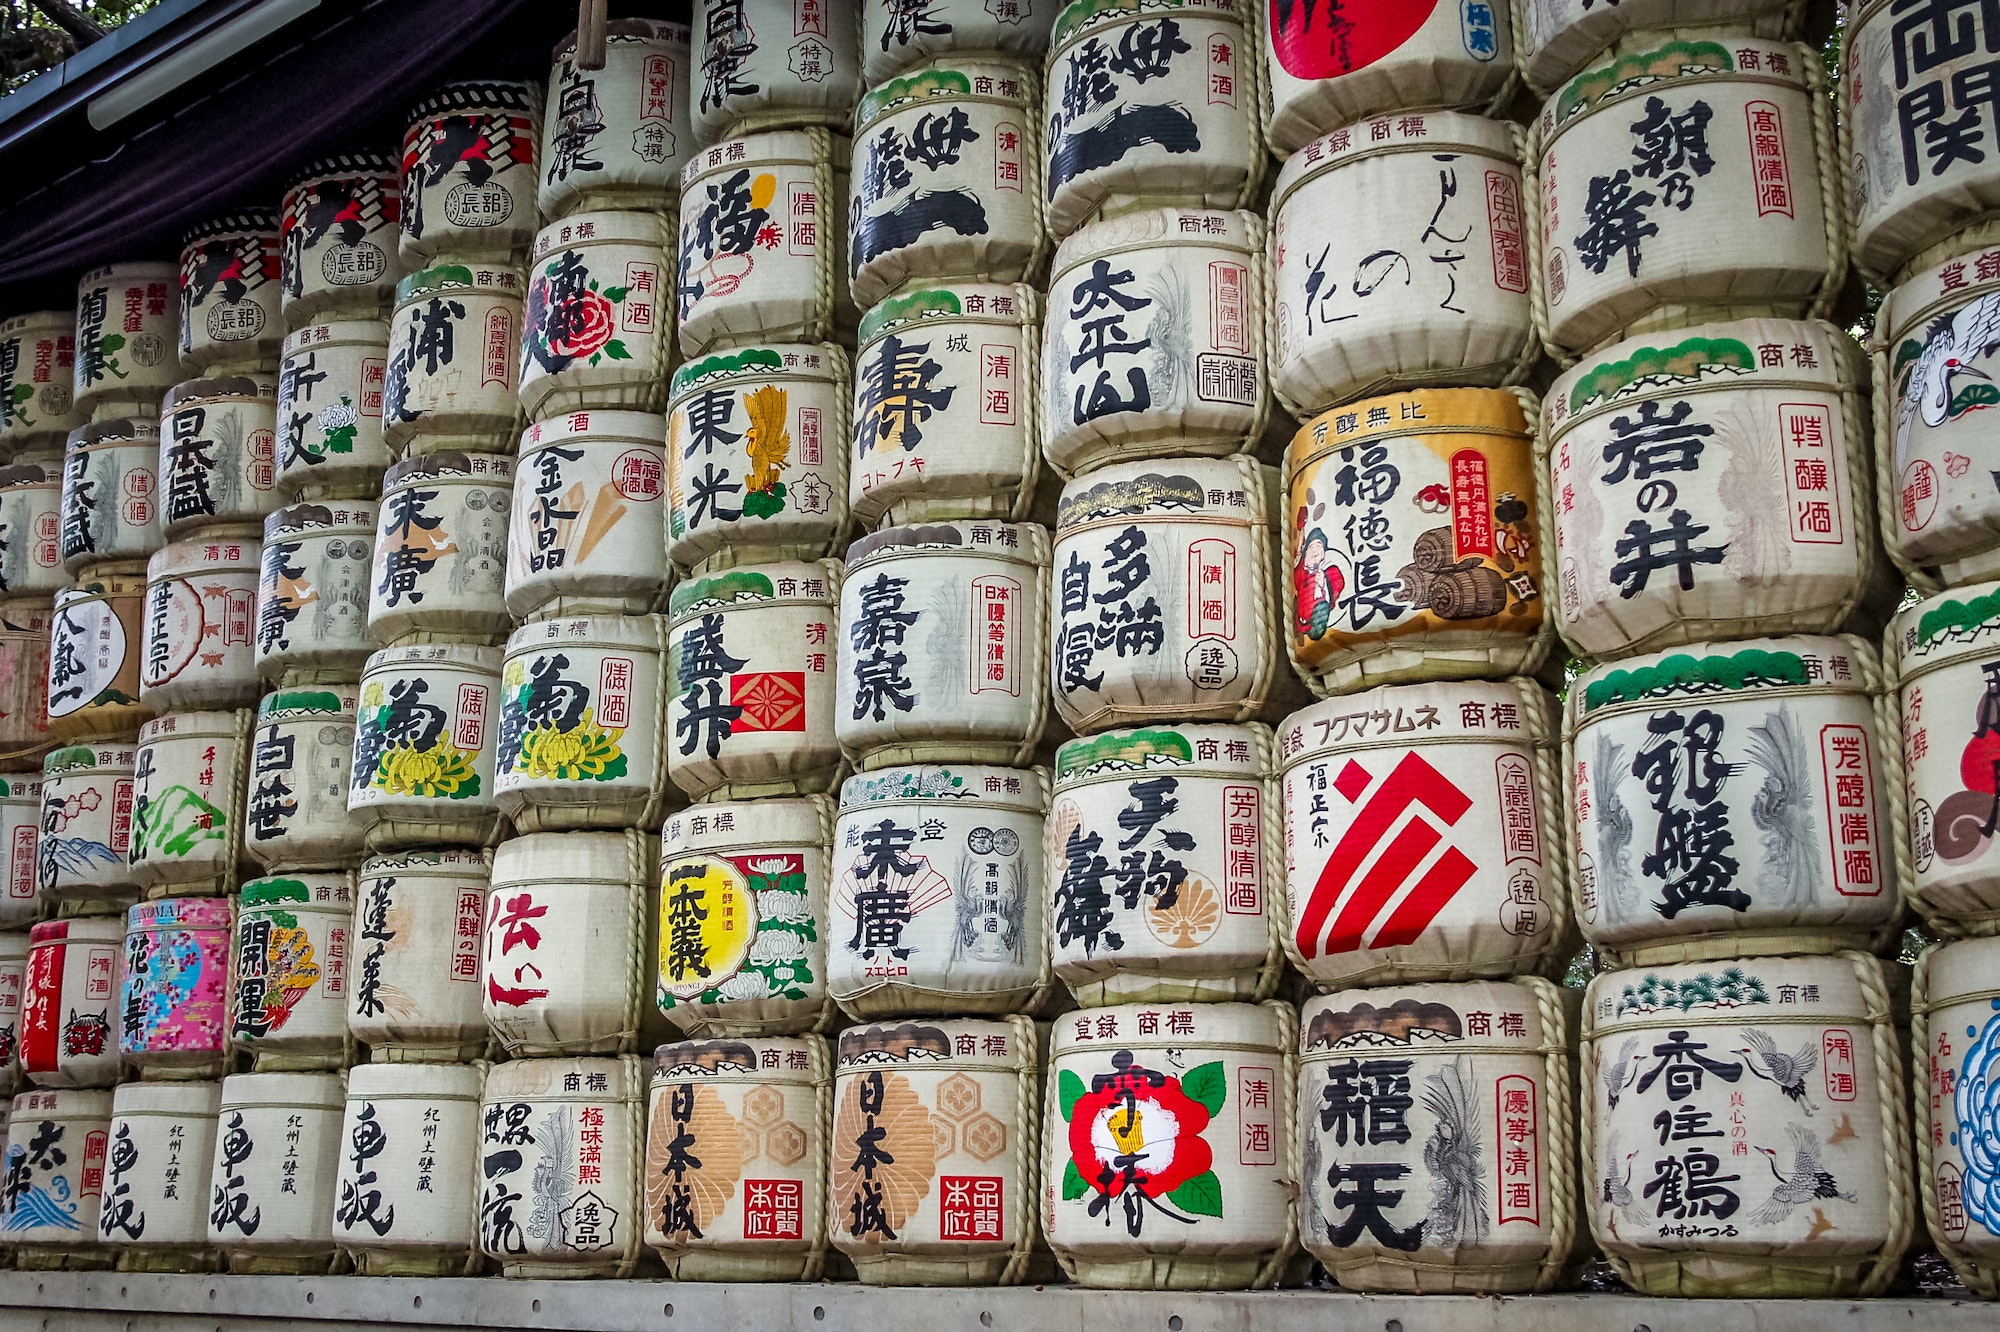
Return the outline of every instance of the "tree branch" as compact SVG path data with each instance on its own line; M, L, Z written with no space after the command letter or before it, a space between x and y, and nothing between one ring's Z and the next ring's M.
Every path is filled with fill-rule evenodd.
M57 26L74 38L80 47L105 37L106 30L63 0L29 0L33 7Z

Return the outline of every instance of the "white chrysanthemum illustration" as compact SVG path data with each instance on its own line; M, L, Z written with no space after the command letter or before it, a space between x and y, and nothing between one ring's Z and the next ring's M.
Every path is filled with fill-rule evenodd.
M719 990L725 1000L740 1002L768 998L771 991L769 983L762 973L745 971L734 975L720 985Z
M795 922L804 920L810 915L807 894L774 890L767 890L757 894L757 909L761 920Z
M355 424L358 418L356 410L352 405L343 402L329 404L318 413L317 421L323 433Z
M792 932L780 930L763 930L756 936L749 951L749 958L754 963L767 964L797 960L805 955L806 947L804 939Z

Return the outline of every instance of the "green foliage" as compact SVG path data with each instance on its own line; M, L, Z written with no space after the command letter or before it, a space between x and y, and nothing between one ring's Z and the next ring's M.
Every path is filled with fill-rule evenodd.
M1182 1079L1182 1091L1192 1100L1204 1106L1212 1116L1220 1113L1228 1100L1227 1081L1223 1064L1218 1060L1192 1068Z
M1192 1215L1216 1217L1223 1217L1222 1196L1219 1181L1213 1170L1189 1179L1166 1195L1167 1199L1183 1211Z

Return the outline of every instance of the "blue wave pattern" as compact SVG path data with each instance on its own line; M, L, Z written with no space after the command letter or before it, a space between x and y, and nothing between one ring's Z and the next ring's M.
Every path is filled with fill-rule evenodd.
M1996 1013L1980 1028L1968 1026L1965 1032L1970 1041L1953 1091L1957 1131L1952 1135L1964 1162L1962 1200L1967 1216L1993 1234L2000 1234L2000 999L1991 1001Z

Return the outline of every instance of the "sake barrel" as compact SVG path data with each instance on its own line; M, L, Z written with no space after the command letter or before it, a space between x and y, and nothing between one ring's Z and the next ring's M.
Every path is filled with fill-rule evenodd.
M213 1161L221 1094L219 1081L129 1082L111 1092L105 1177L94 1232L99 1242L113 1247L125 1271L204 1271L219 1267L219 1257L207 1249L208 1171Z
M853 1261L861 1283L877 1285L1011 1285L1026 1279L1038 1228L1034 1198L1040 1082L1036 1031L1030 1019L1018 1016L1000 1020L957 1019L854 1026L840 1033L834 1078L827 1219L833 1245Z
M1549 1291L1580 1252L1574 1138L1573 1031L1559 987L1536 976L1514 980L1347 990L1308 1001L1298 1033L1297 1100L1301 1200L1299 1227L1304 1246L1346 1290L1493 1294Z
M1541 269L1535 277L1550 347L1571 357L1630 333L1754 315L1817 316L1830 309L1845 273L1831 115L1818 51L1796 44L1708 37L1669 40L1664 34L1636 38L1571 81L1545 103L1534 134L1543 239Z
M380 319L332 319L306 325L287 336L280 371L276 420L280 433L277 487L282 500L334 497L373 498L379 491L381 475L392 459L383 437L383 413L389 327Z
M0 597L45 600L70 583L61 558L61 493L64 468L61 456L53 450L36 449L0 468Z
M1397 114L1414 108L1459 107L1480 111L1505 100L1513 90L1515 39L1510 5L1472 2L1368 6L1357 12L1313 6L1273 5L1263 32L1264 73L1268 81L1270 150L1284 159L1317 137L1375 116L1385 135L1392 118L1402 128L1411 122ZM1529 0L1529 7L1547 7L1551 0Z
M108 1090L36 1090L14 1097L4 1162L9 1186L0 1197L0 1229L11 1246L20 1246L17 1259L25 1268L109 1268L113 1255L95 1244L78 1243L99 1212L114 1093Z
M1052 262L1042 350L1041 404L1043 451L1051 465L1068 477L1110 462L1175 455L1227 455L1260 445L1270 418L1269 385L1264 373L1266 280L1263 221L1254 214L1156 208L1088 226L1061 243Z
M520 420L516 392L519 370L523 285L518 269L445 260L401 278L390 326L383 386L382 438L395 456L449 449L511 449Z
M539 179L540 131L543 103L541 86L528 82L484 80L446 83L410 109L402 143L400 254L405 267L414 272L446 255L456 259L491 256L504 263L526 252L539 225L536 197Z
M1545 569L1529 423L1516 396L1503 390L1432 389L1366 400L1325 414L1299 430L1286 453L1286 556L1292 572L1291 657L1306 682L1323 695L1401 681L1534 674L1547 658L1554 631L1544 616Z
M45 903L129 903L137 896L138 883L128 864L134 823L135 749L129 744L114 742L72 745L52 751L44 761L37 885Z
M279 689L260 700L254 730L248 794L244 811L244 853L270 871L352 864L363 847L363 827L346 809L359 688L351 684Z
M1046 49L1055 6L1037 0L994 0L989 4L972 0L930 0L914 7L904 0L863 0L860 9L863 73L871 87L917 67L930 59L967 51L998 52L1039 60Z
M1779 0L1624 0L1617 6L1599 6L1595 0L1529 0L1517 22L1517 57L1524 80L1538 94L1544 97L1630 33L1671 30L1697 26L1706 34L1739 34L1771 39L1800 37L1814 16L1809 8Z
M143 1075L184 1079L220 1076L229 1052L226 1024L232 905L228 897L185 897L136 904L126 915L125 960L120 997L120 1051Z
M1035 279L1047 249L1041 214L1039 88L1035 70L1022 60L951 53L873 86L855 110L855 135L865 166L853 174L849 213L849 272L854 303L865 310L910 283L957 277L1012 283Z
M1560 593L1554 603L1562 636L1582 655L1603 659L1709 638L1839 630L1890 575L1876 554L1871 462L1860 366L1853 341L1831 324L1750 319L1660 336L1641 334L1586 358L1557 381L1546 399L1539 447L1550 482Z
M1049 537L1040 525L964 522L882 529L851 544L840 600L836 734L849 759L865 769L940 759L1021 764L1031 760L1047 722L1047 640L1044 629L1049 577Z
M531 419L594 407L658 411L664 401L666 373L673 347L666 281L668 224L657 212L589 211L549 224L536 238L528 275L519 395Z
M1040 459L1035 420L1040 328L1040 296L1028 285L964 282L906 291L868 309L860 324L853 413L853 458L848 481L849 507L863 527L971 517L1025 520L1034 500Z
M42 1088L107 1087L121 1080L126 1068L119 1049L117 1008L122 987L125 921L113 915L44 921L32 927L20 1014L19 1066L29 1083Z
M30 944L29 934L18 929L0 933L0 1093L10 1096L20 1087L21 1071L19 1060L22 1010Z
M387 648L371 657L363 674L347 800L350 815L363 825L371 851L425 843L489 844L497 838L502 818L493 799L495 710L500 686L501 649L461 644Z
M1570 686L1564 736L1565 765L1571 784L1572 897L1585 938L1616 965L1647 966L1673 962L1891 946L1901 929L1890 807L1902 800L1902 770L1895 760L1886 687L1873 649L1857 639L1797 636L1708 644L1628 659L1581 674Z
M178 266L170 261L108 264L86 273L79 282L75 332L74 405L77 411L91 414L93 419L155 411L166 390L183 377L178 354Z
M463 1275L478 1268L477 1233L479 1214L477 1179L484 1068L478 1065L432 1064L370 1064L356 1067L347 1074L346 1105L340 1131L338 1190L333 1212L333 1236L362 1275Z
M1273 199L1270 244L1274 339L1270 376L1276 398L1302 422L1343 402L1422 384L1497 385L1522 380L1542 353L1532 326L1527 239L1521 189L1522 136L1516 127L1475 115L1433 110L1335 129L1305 144L1278 173ZM1450 12L1439 5L1426 26L1434 26Z
M487 1046L487 1034L480 996L480 946L492 853L441 847L374 856L361 863L355 918L357 977L348 1009L348 1030L369 1048L374 1062L415 1063L476 1059Z
M130 735L154 712L151 705L140 700L140 662L145 623L146 565L138 563L112 562L87 567L76 585L56 593L48 633L45 700L48 736L67 740ZM21 619L10 616L7 623L21 625Z
M345 1057L348 972L354 911L354 889L352 872L321 872L267 877L244 882L239 896L231 963L230 1038L236 1047L254 1056L258 1069L341 1068Z
M803 125L845 126L863 86L855 5L824 0L702 0L694 6L691 43L695 79L691 88L693 137L698 148L751 131Z
M678 173L694 146L688 94L692 74L689 29L685 23L623 18L603 24L602 66L594 70L579 67L577 34L570 34L555 46L545 115L539 201L543 218L553 220L595 205L667 213L676 205Z
M846 196L850 141L823 128L762 132L695 151L682 169L678 253L678 338L681 355L693 358L749 341L830 341L856 319L845 279L845 227L838 211ZM825 0L811 0L830 9L844 9Z
M621 411L583 411L532 424L521 437L516 468L522 478L513 493L505 587L506 607L518 620L577 614L643 613L657 606L667 578L661 497L665 484L664 419L658 415Z
M677 1034L698 1040L778 1036L823 1029L834 1015L827 989L828 901L834 804L829 796L704 803L667 817L661 847L657 1005Z
M643 1229L639 1180L644 1155L643 1066L636 1056L620 1058L527 1059L496 1065L487 1073L483 1093L479 1169L479 1240L482 1253L510 1277L553 1278L630 1275L639 1257Z
M860 1020L911 1013L1004 1013L1037 1008L1050 982L1041 852L1048 799L1044 770L938 764L884 769L855 775L844 782L833 842L828 990L850 1017Z
M40 770L0 773L0 845L4 845L6 892L0 896L0 926L13 930L28 927L43 914L39 894L39 849L43 774ZM6 1021L6 940L16 937L0 932L0 1025ZM0 1039L0 1095L8 1091L13 1041ZM14 987L12 1007L19 1011L18 983Z
M514 460L506 455L449 451L401 460L385 473L371 560L368 632L376 641L394 644L431 641L499 642L512 626L504 597Z
M831 790L846 766L835 736L837 696L833 664L842 568L837 561L787 562L739 567L683 581L672 593L664 741L668 776L691 799L779 796Z
M1945 943L1931 948L1918 960L1912 990L1913 1081L1918 1181L1926 1229L1967 1287L1990 1300L2000 1288L1993 1263L2000 1248L2000 1214L1996 1214L1994 1118L1996 1059L2000 1059L2000 997L1993 980L2000 965L2000 944L1990 938Z
M168 540L185 539L198 529L258 523L278 505L275 441L276 389L269 375L261 373L184 381L169 390L163 402L158 481L164 497L161 531Z
M398 249L402 181L398 162L387 153L357 152L324 157L308 164L286 189L279 213L283 316L288 327L295 330L344 311L370 320L387 309L402 269Z
M368 622L373 565L373 541L379 522L379 505L369 500L303 502L278 509L265 518L258 592L258 620L255 659L258 672L264 679L299 684L353 680L373 648Z
M519 833L587 827L620 828L658 825L668 788L662 724L668 698L666 622L663 616L546 619L525 625L509 639L502 669L499 728L495 761L495 802Z
M1643 1296L1839 1298L1880 1293L1891 1282L1912 1232L1913 1211L1907 1094L1885 965L1858 953L1821 957L1757 958L1723 968L1696 963L1600 973L1587 988L1581 1071L1583 1181L1592 1235L1621 1278Z
M342 1076L336 1073L256 1072L223 1078L211 1180L208 1243L225 1254L233 1274L324 1273L333 1261L337 1178L343 1141L341 1133L345 1096Z
M95 562L145 560L163 545L161 500L157 468L160 458L159 424L155 417L108 419L80 427L70 435L64 459L60 501L59 550L65 569L74 575Z
M219 895L232 891L239 881L244 839L242 823L247 801L253 713L248 710L171 713L150 721L140 728L134 768L132 839L128 857L132 877L148 896Z
M55 618L51 609L40 598L0 602L0 761L36 760L55 741L49 729L48 688L51 636Z
M1255 200L1264 173L1266 147L1261 120L1264 74L1253 53L1257 30L1255 6L1246 0L1143 0L1107 6L1092 0L1071 0L1057 11L1046 66L1045 190L1047 227L1058 242L1094 219L1167 203L1189 208L1245 208Z
M820 1277L827 1247L828 1121L831 1073L827 1043L819 1037L697 1040L660 1046L655 1053L649 1097L645 1172L646 1242L660 1255L673 1279L685 1281L803 1281Z
M195 536L162 548L148 560L143 658L140 674L140 700L156 712L250 705L259 697L259 683L253 635L262 552L255 530L232 528Z
M89 420L89 413L75 405L75 317L72 311L57 310L15 316L0 321L0 457L40 444L55 444Z
M279 356L285 330L279 217L265 208L221 215L184 232L179 271L179 354L182 372L193 377L216 368L244 371L265 367Z

